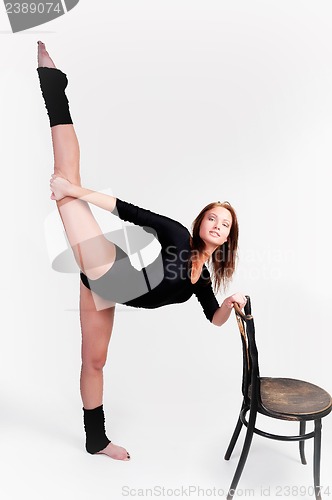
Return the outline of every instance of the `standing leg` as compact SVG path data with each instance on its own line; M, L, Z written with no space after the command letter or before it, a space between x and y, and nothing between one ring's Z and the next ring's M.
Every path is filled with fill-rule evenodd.
M108 347L112 332L114 320L115 306L107 309L97 311L92 296L91 291L80 282L80 316L82 335L82 363L80 384L84 415L84 419L86 434L86 449L91 453L103 453L115 459L124 460L131 458L125 449L110 442L106 436L104 427L102 402L103 396L103 369L106 363Z
M56 68L43 43L38 42L38 73L43 94L50 121L54 156L54 174L67 178L70 182L80 185L80 175L79 162L80 158L79 145L69 111L68 100L65 94L67 83L66 75ZM56 202L66 233L77 263L81 270L91 279L97 279L108 271L114 263L116 250L114 244L106 239L93 215L87 202L68 197Z

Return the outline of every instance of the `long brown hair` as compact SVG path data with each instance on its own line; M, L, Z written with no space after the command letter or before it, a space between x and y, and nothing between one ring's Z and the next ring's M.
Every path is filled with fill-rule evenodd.
M221 284L222 284L225 291L232 278L235 268L237 258L238 238L239 230L236 212L229 202L226 201L222 203L218 201L219 202L212 202L203 208L192 224L192 236L190 239L192 253L189 264L190 266L192 259L194 253L203 253L205 246L204 242L199 235L201 223L204 217L206 212L216 207L222 207L226 209L231 213L232 221L230 232L227 240L224 244L217 247L217 248L212 254L209 260L212 264L212 275L215 293L219 291Z

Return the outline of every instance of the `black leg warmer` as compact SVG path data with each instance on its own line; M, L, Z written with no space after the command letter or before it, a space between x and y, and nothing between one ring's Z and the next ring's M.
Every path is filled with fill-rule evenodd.
M38 67L37 70L41 88L51 127L61 124L73 124L70 114L68 100L65 93L65 88L67 87L68 81L65 73L56 68Z
M105 420L103 408L103 405L102 405L93 409L87 409L83 408L84 414L84 424L86 435L86 448L87 452L93 454L105 448L111 441L107 438L105 430Z

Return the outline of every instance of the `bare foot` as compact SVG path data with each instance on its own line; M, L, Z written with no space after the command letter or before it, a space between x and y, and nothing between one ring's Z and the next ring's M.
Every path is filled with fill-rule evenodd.
M56 68L56 67L53 61L49 55L47 51L44 43L40 41L38 41L38 67L43 67Z
M109 443L106 448L96 453L97 454L105 454L114 459L126 461L130 460L130 456L128 452L122 447L116 445L112 443Z

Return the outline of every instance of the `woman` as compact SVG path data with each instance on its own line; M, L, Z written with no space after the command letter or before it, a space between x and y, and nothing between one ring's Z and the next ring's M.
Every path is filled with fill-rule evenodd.
M73 125L65 92L68 81L65 74L56 68L43 43L38 41L38 76L50 122L54 156L54 173L50 180L51 199L55 200L70 244L81 272L80 293L80 316L82 335L82 363L80 385L83 407L84 424L86 435L86 450L91 454L102 453L119 460L130 460L130 455L125 449L112 443L106 436L103 407L103 371L112 330L116 303L137 307L154 308L169 304L184 302L195 294L202 306L207 319L217 326L221 326L229 317L235 301L242 308L246 301L243 294L237 293L227 298L219 305L212 290L210 274L204 263L209 260L213 268L214 287L217 292L222 282L226 286L234 273L238 234L238 226L235 212L229 203L211 203L203 209L194 222L192 237L184 226L176 221L125 202L117 198L81 187L79 164L79 146ZM106 239L91 211L88 202L114 213L122 219L144 227L147 232L155 232L161 246L161 258L139 271L132 266L126 253L118 246Z

